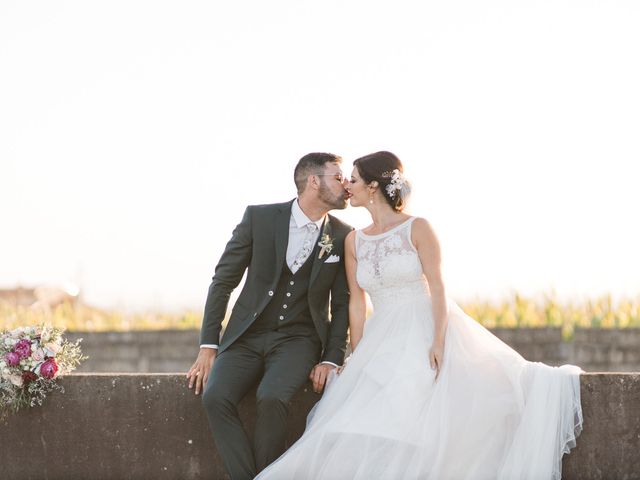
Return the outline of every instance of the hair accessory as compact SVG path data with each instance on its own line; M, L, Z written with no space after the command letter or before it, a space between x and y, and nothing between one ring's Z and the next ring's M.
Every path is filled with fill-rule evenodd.
M391 178L391 182L385 187L386 191L390 198L395 199L396 191L400 192L400 196L404 198L403 188L407 187L407 183L408 183L402 173L397 168L392 171L387 171L382 173L382 178Z

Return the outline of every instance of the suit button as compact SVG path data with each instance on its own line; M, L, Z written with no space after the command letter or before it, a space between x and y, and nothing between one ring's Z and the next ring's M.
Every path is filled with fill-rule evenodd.
M291 297L291 293L287 292L286 295L287 297Z
M290 281L290 283L289 281L290 285L294 285L294 281Z
M284 304L283 307L285 309L287 309L287 304Z
M271 289L268 293L269 296L273 296L274 294L274 293Z
M279 320L282 320L280 321L284 320L284 316L280 315L279 318Z

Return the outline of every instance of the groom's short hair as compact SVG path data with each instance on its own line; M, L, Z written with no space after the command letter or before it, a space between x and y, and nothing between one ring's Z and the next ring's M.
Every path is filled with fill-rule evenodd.
M309 153L301 158L295 168L294 173L294 179L298 194L301 194L305 189L308 177L313 174L322 173L323 166L328 162L339 164L342 162L342 157L329 153Z

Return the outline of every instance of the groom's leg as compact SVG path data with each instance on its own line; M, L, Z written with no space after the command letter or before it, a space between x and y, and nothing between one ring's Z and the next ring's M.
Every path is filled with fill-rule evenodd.
M215 361L203 393L203 402L217 449L232 480L248 480L255 478L256 472L252 447L238 415L237 406L250 388L256 384L264 368L263 357L245 342L241 340L220 354Z
M299 337L279 338L267 354L265 360L265 372L257 390L257 413L254 443L256 468L259 472L279 457L285 450L288 408L290 399L308 380L309 373L318 360L321 348L319 339L297 336Z

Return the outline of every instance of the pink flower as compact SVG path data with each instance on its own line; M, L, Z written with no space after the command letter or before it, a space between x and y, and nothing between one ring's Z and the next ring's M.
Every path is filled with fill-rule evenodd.
M5 359L6 361L8 366L12 367L17 366L20 362L20 357L17 353L13 352L9 352L5 355Z
M27 339L21 339L14 347L14 352L18 354L22 358L28 358L31 354L31 342Z
M53 379L58 370L58 366L52 357L44 362L41 366L40 370L40 374L44 377L48 379Z
M61 346L58 344L54 342L49 342L44 345L44 347L49 353L50 351L51 356L54 356L61 351Z
M43 349L42 348L38 348L33 352L32 357L34 361L39 362L43 361L45 358L45 353Z

